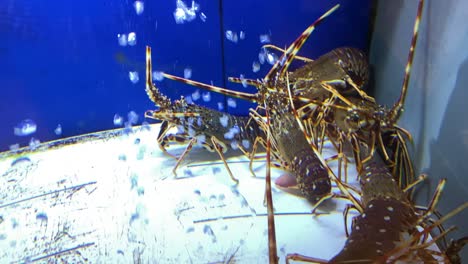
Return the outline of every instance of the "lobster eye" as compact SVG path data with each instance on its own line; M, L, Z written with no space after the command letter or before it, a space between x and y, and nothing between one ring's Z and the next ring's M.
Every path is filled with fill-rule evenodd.
M361 127L361 118L358 112L354 110L350 110L347 115L345 121L350 131L354 131L360 129Z

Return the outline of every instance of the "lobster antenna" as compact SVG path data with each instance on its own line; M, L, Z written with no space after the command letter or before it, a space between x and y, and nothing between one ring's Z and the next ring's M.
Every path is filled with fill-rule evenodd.
M402 87L399 99L397 101L392 108L390 115L391 115L391 119L396 121L400 116L403 110L403 106L405 101L408 86L411 73L411 69L414 56L414 51L416 44L418 36L420 20L421 20L424 2L424 0L419 0L418 8L413 30L413 34L412 38L409 52L407 62L405 69L405 73Z
M305 42L318 25L328 16L332 13L339 8L340 4L337 4L316 20L289 46L281 57L277 60L272 68L268 73L264 79L267 83L274 76L279 73L279 76L283 76L286 71L294 58Z

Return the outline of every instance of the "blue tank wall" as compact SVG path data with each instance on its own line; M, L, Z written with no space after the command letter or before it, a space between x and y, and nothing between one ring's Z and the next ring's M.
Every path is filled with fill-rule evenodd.
M257 60L261 45L259 36L266 33L273 43L281 47L288 45L312 22L335 4L340 3L341 7L316 29L300 54L314 58L338 46L352 46L367 50L370 1L353 2L349 1L292 1L266 0L238 2L233 0L215 1L203 0L197 1L200 7L195 20L181 24L176 23L173 14L176 8L176 1L145 1L143 14L137 15L133 1L79 1L3 0L0 5L0 106L0 151L6 150L13 144L27 145L32 137L45 141L90 132L115 128L113 121L115 113L127 119L127 112L134 111L139 115L138 125L142 123L144 111L154 107L144 91L145 45L151 45L153 50L153 69L182 76L186 67L192 68L192 79L234 89L253 92L253 88L245 88L241 85L225 84L227 76L243 76L251 78L261 78L270 68L264 64L256 74L252 70L252 63ZM157 83L162 90L173 98L191 94L196 89L168 80ZM13 128L24 119L32 119L37 125L37 130L34 134L22 137L14 135ZM137 42L134 46L119 46L117 34L126 34L136 32ZM237 114L246 114L251 104L237 100L237 107L224 109ZM225 34L227 30L245 33L245 39L239 39L236 44L226 39ZM217 102L226 103L226 97L211 94L211 101L205 104L201 99L197 102L217 109ZM138 71L140 80L133 84L129 78L129 71ZM63 133L57 136L53 131L60 123ZM206 21L200 18L201 12L206 16Z

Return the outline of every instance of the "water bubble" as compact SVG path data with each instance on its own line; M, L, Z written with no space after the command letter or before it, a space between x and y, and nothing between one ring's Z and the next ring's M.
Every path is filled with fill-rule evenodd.
M188 104L193 104L193 100L191 95L187 95L186 97L185 95L185 99Z
M255 61L252 63L252 70L254 73L259 71L260 70L260 66L259 62Z
M241 40L245 39L245 32L244 31L240 31L239 36L239 37Z
M191 68L185 68L184 71L184 78L189 79L192 77L192 72Z
M228 125L229 117L226 115L224 115L219 118L220 122L223 127L227 127Z
M237 43L238 39L238 37L237 33L230 30L227 30L225 33L226 39L227 39L232 42Z
M192 97L193 101L198 101L196 100L200 99L201 95L200 96L200 91L198 88L196 91L192 93Z
M199 5L194 1L192 1L192 5L189 9L187 6L182 0L177 0L176 4L176 8L173 14L175 20L177 24L181 24L185 22L189 22L195 19L196 15L199 10Z
M272 53L267 53L266 56L267 61L270 65L274 65L278 59L278 56L276 54Z
M153 80L158 81L162 81L164 78L164 73L161 71L154 71L153 74Z
M145 121L143 123L142 121L141 130L142 131L146 131L144 130L148 131L151 131L151 127L149 123Z
M132 46L136 45L136 33L134 32L132 32L128 34L128 38L127 39L128 45Z
M123 123L123 117L119 116L121 115L115 114L114 117L113 122L115 126L121 126Z
M202 12L199 16L202 21L205 22L206 22L207 16Z
M265 60L265 55L266 57L265 52L263 48L259 53L258 56L260 64L264 64Z
M34 138L35 137L32 137L29 143L29 148L30 146L31 150L34 150L39 146L40 142L39 140Z
M245 149L249 149L250 145L250 141L245 139L242 140L242 145Z
M228 107L235 108L236 108L237 105L235 100L231 98L228 98L227 101Z
M60 135L62 134L62 128L60 124L57 124L59 125L55 128L54 133L59 136Z
M270 36L267 34L263 34L259 36L260 42L260 43L264 44L265 43L270 43Z
M234 134L232 131L229 131L224 134L224 138L229 140L234 138L235 135Z
M222 102L218 102L217 104L219 112L220 110L221 112L224 108L224 104Z
M136 84L139 80L139 76L138 72L134 71L130 71L132 72L129 72L129 78L132 83Z
M209 92L204 93L206 92L202 93L202 98L204 102L209 102L211 99L211 93Z
M247 81L242 73L241 75L240 73L240 79L242 84L244 88L247 88L248 84L247 85Z
M135 1L134 3L134 7L137 15L139 15L143 13L144 9L144 3L141 1Z
M128 122L132 125L133 125L137 124L139 116L138 118L138 115L135 111L131 111L127 114L128 120Z
M117 35L118 39L118 42L120 46L127 46L127 35L125 34L119 34Z
M9 146L9 148L11 151L15 151L15 150L19 149L20 145L17 143L15 144L13 144Z
M238 141L234 140L232 141L231 142L231 148L234 150L238 149L239 147Z
M37 125L36 124L33 120L29 119L25 119L14 127L14 135L19 136L25 136L30 135L36 132L37 129Z

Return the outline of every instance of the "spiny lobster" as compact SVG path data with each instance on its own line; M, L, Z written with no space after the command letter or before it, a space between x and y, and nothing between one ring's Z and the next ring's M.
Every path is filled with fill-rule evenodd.
M159 120L163 120L158 137L158 142L162 151L167 153L165 147L167 143L173 141L181 143L188 142L186 149L178 159L177 163L173 170L174 174L179 164L195 143L199 144L211 152L215 151L220 155L231 178L234 182L238 183L238 181L233 175L228 166L223 154L229 149L239 149L247 155L247 151L253 144L255 147L257 138L264 138L263 132L254 121L252 123L248 117L236 116L214 110L193 104L189 104L183 96L178 100L172 101L160 91L152 82L152 72L151 47L146 47L146 91L149 97L159 109L145 112L145 117ZM177 126L182 130L175 134L168 134L168 132L173 126Z
M449 258L446 254L427 248L452 229L445 230L429 241L429 233L435 228L440 228L445 220L468 207L468 201L450 213L438 220L428 219L434 212L446 180L441 181L431 202L426 210L419 210L411 201L407 192L415 185L412 181L412 171L407 168L401 170L407 177L404 183L396 181L390 170L390 166L381 161L380 154L388 161L389 156L386 152L389 148L395 157L391 167L406 166L411 163L402 134L409 135L405 130L396 126L396 122L403 109L413 57L424 1L420 0L402 89L400 97L393 107L389 111L362 96L358 97L341 93L333 87L324 85L324 89L332 92L334 96L321 102L307 98L290 97L291 105L297 104L304 108L308 103L320 106L308 112L302 111L302 116L296 115L299 122L311 120L321 124L327 136L339 141L336 145L345 144L349 139L354 148L354 154L360 166L358 166L361 189L361 200L357 203L352 199L361 214L353 219L351 233L341 251L329 261L293 254L287 255L287 261L296 260L319 263L393 263L399 261L432 263L441 261L445 263L450 263ZM385 140L386 132L398 140L395 146ZM379 148L380 152L375 151L375 144ZM323 136L316 133L315 137ZM454 246L455 250L461 247Z
M261 80L230 78L230 81L246 83L255 86L259 93L253 94L231 91L226 89L205 84L164 73L164 77L182 82L202 88L239 98L257 102L260 108L267 109L271 118L271 122L268 126L272 134L272 142L273 156L278 160L282 167L295 174L297 183L306 198L314 202L319 202L330 197L331 184L330 179L330 171L325 161L317 157L317 152L310 148L304 135L291 111L288 100L288 82L297 82L297 92L300 96L305 94L315 100L323 100L322 98L328 96L329 92L323 92L322 83L333 83L344 92L353 91L362 94L361 89L368 81L368 69L365 57L360 51L350 48L343 48L335 50L314 61L310 61L304 66L291 74L291 78L285 78L290 64L295 59L298 52L316 26L340 6L336 5L319 18L302 33L289 47L274 65L267 75ZM258 111L252 110L250 116L257 122L259 127L265 130L267 126L262 115ZM324 65L327 69L323 70Z

